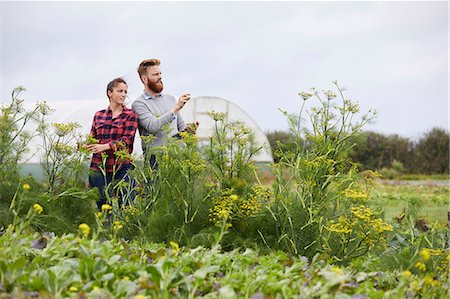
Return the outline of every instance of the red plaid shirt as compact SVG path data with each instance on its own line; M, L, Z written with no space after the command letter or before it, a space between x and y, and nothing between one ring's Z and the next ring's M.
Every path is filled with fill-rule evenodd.
M133 150L134 137L138 126L138 115L132 110L123 106L123 111L120 115L113 119L112 116L112 111L108 105L108 108L95 113L90 134L95 138L98 139L100 144L104 144L109 143L111 149L104 152L102 152L107 154L106 163L106 172L113 172L118 170L123 165L128 165L131 163L130 159L118 159L114 153L125 148L130 155ZM99 170L99 166L102 167L102 153L94 153L91 161L90 168L94 170Z

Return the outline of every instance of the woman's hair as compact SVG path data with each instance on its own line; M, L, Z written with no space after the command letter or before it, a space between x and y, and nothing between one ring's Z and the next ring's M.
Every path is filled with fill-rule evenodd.
M119 77L114 79L110 82L108 83L106 93L109 99L108 91L112 92L114 87L116 87L119 83L123 83L127 85L126 81L122 78Z
M138 71L137 69L140 79L141 77L141 76L147 73L147 69L152 66L159 66L160 64L160 60L158 59L146 59L141 62L138 67ZM142 82L142 79L141 80Z

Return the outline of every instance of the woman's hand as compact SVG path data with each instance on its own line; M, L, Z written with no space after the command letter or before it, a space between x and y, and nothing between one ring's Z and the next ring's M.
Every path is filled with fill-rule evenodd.
M111 149L109 143L105 143L107 144L92 144L85 146L93 153L100 153L107 150Z

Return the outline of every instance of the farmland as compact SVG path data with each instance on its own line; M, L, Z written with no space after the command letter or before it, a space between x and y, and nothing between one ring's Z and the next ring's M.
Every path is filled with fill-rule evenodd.
M313 129L305 130L301 125L303 107L298 115L285 113L292 130L298 137L295 149L280 153L280 161L269 166L270 176L259 171L251 160L260 148L252 141L252 132L241 123L228 122L224 113L211 112L210 116L216 123L216 130L208 145L200 148L195 135L186 134L157 150L158 169L138 161L130 174L136 182L134 186L120 181L111 185L107 203L97 210L98 190L86 188L86 163L90 154L71 143L84 144L88 138L77 135L76 124L45 124L46 105L40 104L32 111L23 111L18 96L9 107L2 107L0 157L2 162L0 172L0 297L87 298L401 298L445 298L449 293L449 260L447 211L449 204L449 185L380 185L380 174L371 170L360 171L350 158L352 144L346 142L374 116L367 114L357 120L358 106L346 99L339 105L335 92L327 91L317 102L318 106L309 112ZM46 154L42 158L46 180L42 182L21 173L18 161L33 134L25 134L20 124L32 119L41 122L39 132L47 142ZM125 204L118 201L118 189L127 195L132 187L137 197ZM301 105L315 96L309 93L301 93Z

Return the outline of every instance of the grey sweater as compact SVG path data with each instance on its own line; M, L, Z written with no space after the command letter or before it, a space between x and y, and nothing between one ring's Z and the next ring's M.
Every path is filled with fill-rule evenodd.
M145 92L132 103L132 109L138 114L139 124L139 132L141 136L153 135L157 138L146 144L143 139L141 142L143 152L146 153L147 149L160 146L167 144L167 138L177 134L179 131L183 131L186 127L185 122L179 114L175 114L171 111L177 102L174 96L163 94L159 94L155 97L152 97Z

